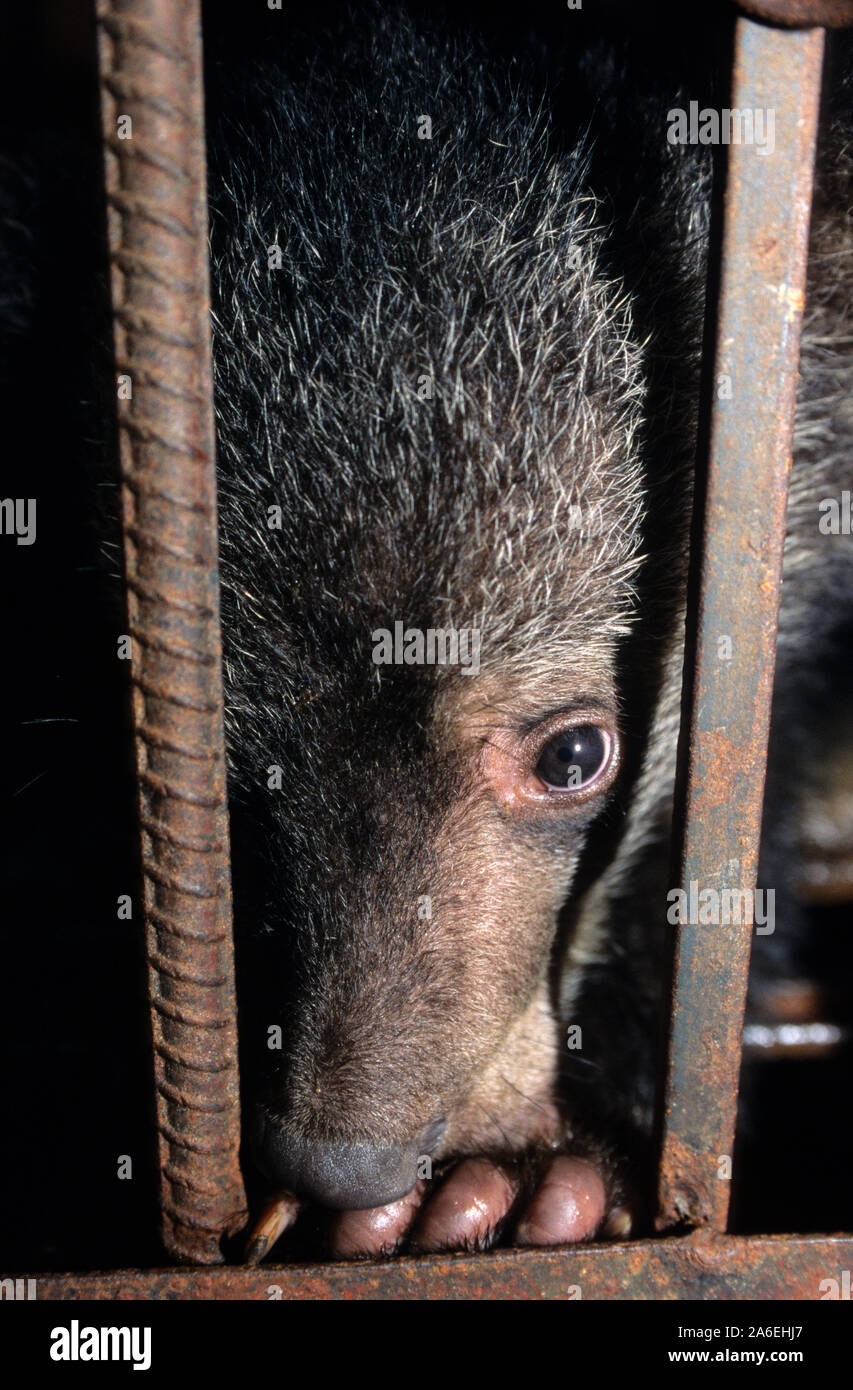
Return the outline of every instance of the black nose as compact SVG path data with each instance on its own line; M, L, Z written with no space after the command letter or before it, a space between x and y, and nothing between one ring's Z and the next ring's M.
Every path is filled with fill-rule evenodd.
M438 1121L408 1144L384 1146L365 1142L341 1143L308 1139L266 1119L260 1126L255 1145L260 1166L272 1180L302 1196L336 1209L366 1209L388 1204L407 1194L418 1180L418 1160L431 1154L437 1146L445 1127L445 1120Z

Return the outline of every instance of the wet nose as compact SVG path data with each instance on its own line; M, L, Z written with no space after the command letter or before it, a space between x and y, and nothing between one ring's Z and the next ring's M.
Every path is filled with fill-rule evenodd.
M273 1181L299 1195L334 1209L366 1209L388 1204L407 1194L417 1182L418 1160L431 1154L437 1146L445 1127L445 1120L431 1125L413 1141L399 1145L384 1145L365 1142L343 1143L309 1139L281 1125L266 1121L261 1124L256 1143L259 1165Z

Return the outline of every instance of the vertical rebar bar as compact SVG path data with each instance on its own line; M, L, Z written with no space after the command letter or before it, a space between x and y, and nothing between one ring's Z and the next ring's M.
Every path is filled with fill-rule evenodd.
M203 1264L220 1261L220 1238L243 1225L245 1201L238 1159L240 1128L218 592L214 430L210 344L200 11L198 0L97 0L116 361L124 541L141 832L145 914L157 1103L163 1239L173 1256Z

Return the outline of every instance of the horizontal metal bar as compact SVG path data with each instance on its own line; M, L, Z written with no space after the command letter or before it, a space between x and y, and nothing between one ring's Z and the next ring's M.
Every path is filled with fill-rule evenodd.
M853 26L853 0L739 0L739 7L755 17L774 24L795 27L806 27L817 26L835 28Z
M705 1229L683 1238L579 1247L560 1251L514 1250L487 1254L406 1258L378 1263L211 1268L35 1276L38 1300L214 1300L283 1298L289 1300L527 1300L607 1299L724 1300L783 1299L816 1300L830 1296L853 1259L853 1237L730 1237Z
M775 149L734 143L729 150L710 451L687 774L681 882L686 904L696 903L704 890L752 892L756 879L787 504L823 44L823 31L777 31L742 19L737 24L733 108L775 114ZM702 924L691 909L678 928L659 1194L659 1229L707 1223L726 1228L752 915L745 925Z

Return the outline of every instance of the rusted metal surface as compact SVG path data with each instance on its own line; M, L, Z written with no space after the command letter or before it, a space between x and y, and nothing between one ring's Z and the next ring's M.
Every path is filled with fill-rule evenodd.
M739 7L749 14L772 23L792 27L804 27L815 26L836 28L853 25L853 0L740 0Z
M76 1275L37 1275L37 1299L113 1299L322 1300L561 1300L574 1299L681 1300L821 1299L828 1296L853 1258L853 1237L727 1237L706 1229L684 1238L582 1247L556 1251L514 1250L489 1254L402 1258L380 1263L271 1266Z
M763 153L755 144L733 145L729 152L711 442L690 733L681 871L688 912L699 921L678 927L659 1193L659 1229L709 1223L722 1231L726 1222L751 924L710 924L693 910L704 890L752 890L756 877L795 400L823 38L823 31L781 32L740 19L737 28L732 108L775 111L775 150Z
M218 597L214 434L206 245L206 205L199 5L193 0L97 0L117 373L131 382L132 399L118 401L124 537L144 882L144 899L157 1099L163 1240L176 1258L208 1264L221 1260L220 1238L243 1225L245 1200L238 1162L239 1105Z

